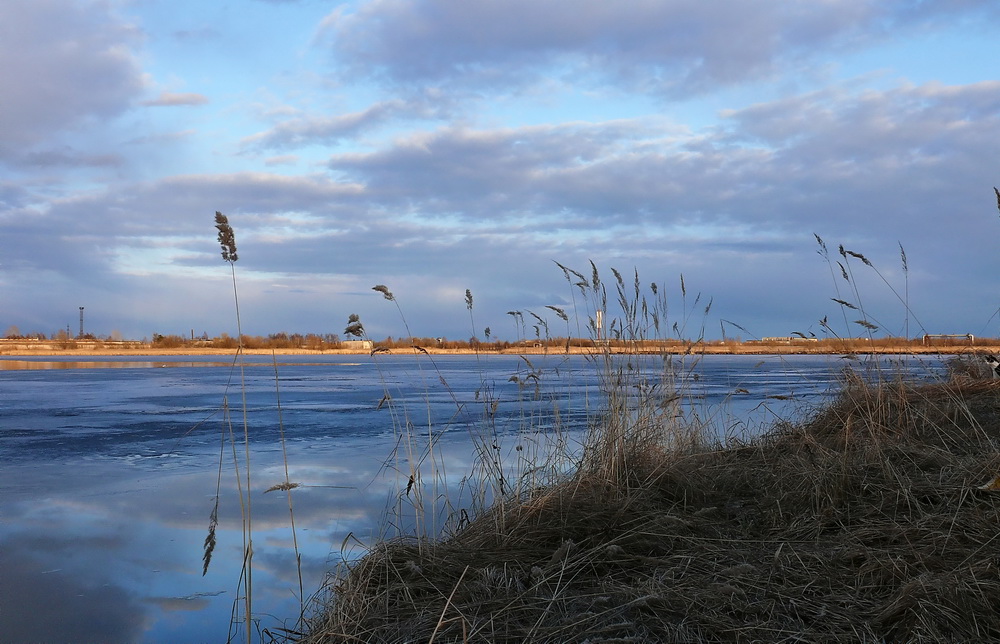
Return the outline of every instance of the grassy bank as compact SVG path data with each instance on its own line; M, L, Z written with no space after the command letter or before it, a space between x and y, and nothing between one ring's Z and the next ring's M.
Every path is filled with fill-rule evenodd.
M979 488L1000 474L1000 386L970 362L950 379L932 384L865 380L848 374L841 394L830 404L795 424L781 424L753 442L723 449L693 440L679 440L676 425L665 429L664 416L614 415L614 401L601 439L591 445L577 471L561 483L525 494L518 502L497 505L439 542L390 541L379 544L362 560L333 578L302 642L642 642L843 641L904 642L983 641L1000 639L1000 574L996 554L1000 525L1000 493Z

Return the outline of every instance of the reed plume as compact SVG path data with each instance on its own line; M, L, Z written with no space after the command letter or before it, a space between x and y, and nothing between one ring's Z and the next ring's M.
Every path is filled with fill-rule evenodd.
M362 322L361 324L360 317L356 314L350 314L347 325L344 332L346 335L359 338L363 337L365 332Z
M215 217L215 226L218 230L218 234L217 238L220 244L222 257L227 262L233 263L237 261L238 257L235 239L235 235L232 227L229 223L227 216L216 210Z

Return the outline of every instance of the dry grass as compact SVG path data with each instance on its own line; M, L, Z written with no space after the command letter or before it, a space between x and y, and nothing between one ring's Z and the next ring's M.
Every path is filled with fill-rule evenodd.
M1000 384L963 377L939 384L888 382L871 385L849 376L840 397L802 423L783 425L749 445L711 451L692 444L654 449L654 432L626 446L624 470L585 465L569 480L486 512L457 534L429 546L397 541L380 544L368 556L332 579L322 612L313 619L303 642L712 642L789 641L954 642L1000 640L1000 493L976 489L1000 473Z
M931 383L880 380L873 384L857 373L847 371L840 396L802 422L779 424L754 441L724 448L710 445L696 415L685 412L682 374L711 350L702 328L690 328L703 305L680 279L680 313L670 325L665 287L654 283L642 289L637 272L629 282L615 269L610 314L608 292L593 263L591 276L561 266L573 293L573 319L586 319L588 332L604 350L593 354L608 408L594 419L581 461L565 478L494 504L454 533L437 540L398 539L377 544L366 557L333 575L301 642L343 642L943 642L1000 640L1000 571L995 551L1000 533L1000 493L980 489L1000 473L1000 386L972 359L953 364L951 381ZM859 345L867 355L892 351L915 352L915 346L878 345L849 270L852 257L872 266L864 256L841 248L840 274L848 281L866 338L836 335L824 316L821 324L833 337L789 347L789 352L853 351ZM777 352L776 347L728 342L718 345L724 352ZM537 339L548 342L548 323L531 311ZM664 371L649 375L648 348L659 356Z

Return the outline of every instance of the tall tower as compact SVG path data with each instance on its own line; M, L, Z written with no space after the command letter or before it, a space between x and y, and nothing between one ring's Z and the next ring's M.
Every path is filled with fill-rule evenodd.
M84 334L84 307L80 305L79 310L79 338L83 338Z

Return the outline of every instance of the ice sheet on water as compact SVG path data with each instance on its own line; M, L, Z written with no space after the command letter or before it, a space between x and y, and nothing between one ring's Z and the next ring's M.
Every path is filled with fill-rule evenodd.
M68 368L0 371L0 450L5 460L0 472L0 570L0 594L22 597L73 596L84 614L101 614L113 622L97 639L159 641L225 640L241 562L241 538L232 446L222 438L243 437L242 393L231 364L215 360L177 359L167 368ZM316 589L348 532L369 539L387 503L403 493L395 468L408 468L408 462L390 458L400 426L408 422L418 437L433 434L448 466L448 480L460 480L470 459L469 435L488 427L506 449L542 440L548 431L582 432L599 408L601 381L592 364L579 357L531 357L532 368L516 356L448 357L425 360L390 355L377 365L368 358L350 362L306 356L283 359L278 368L282 412L278 413L273 363L262 357L246 370L247 433L251 441L254 513L261 613L295 617L297 584L285 492L263 493L264 489L284 481L284 460L278 437L282 426L286 437L290 480L302 485L292 492L308 591ZM786 402L767 398L787 395L792 402L820 400L836 385L842 360L824 357L707 357L672 374L703 410L726 405L737 419L755 413L773 420ZM202 548L218 483L220 457L224 468L217 550L207 577L201 578ZM31 620L37 630L39 606L1 612L0 633L21 633L27 625L8 620ZM68 632L53 618L50 630L29 638L60 640ZM540 375L538 399L529 372ZM378 406L388 393L393 405Z

